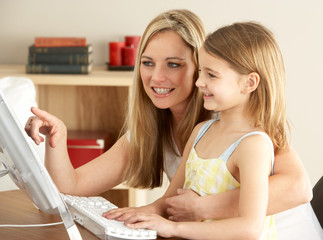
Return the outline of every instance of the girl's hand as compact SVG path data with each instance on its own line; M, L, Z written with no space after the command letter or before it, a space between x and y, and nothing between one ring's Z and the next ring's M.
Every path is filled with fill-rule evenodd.
M150 213L154 212L152 208L148 205L147 206L139 207L121 208L113 209L106 212L102 214L102 216L108 219L113 220L122 221L126 221L134 215L138 213Z
M197 202L199 198L199 195L193 191L188 189L186 190L182 189L178 189L177 191L178 195L173 197L167 198L165 202L168 207L167 208L167 214L169 215L169 219L173 221L199 221L203 220L201 215L200 214L199 208Z
M128 218L124 223L127 227L137 229L139 228L144 229L155 230L159 236L167 238L175 236L177 223L166 219L156 214L138 213L137 213Z
M38 146L41 142L44 142L44 138L39 134L42 134L49 138L49 144L53 149L61 139L65 139L67 135L66 127L63 122L54 116L44 111L32 106L31 111L35 116L30 117L27 122L25 126L25 130L28 135L32 138Z

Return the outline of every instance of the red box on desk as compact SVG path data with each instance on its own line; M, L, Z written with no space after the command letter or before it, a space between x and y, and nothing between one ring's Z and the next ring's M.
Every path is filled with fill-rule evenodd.
M113 135L109 132L101 131L81 131L75 130L77 131L68 131L68 136L67 143L68 153L72 164L75 169L83 165L104 153L107 149L111 147L114 141Z

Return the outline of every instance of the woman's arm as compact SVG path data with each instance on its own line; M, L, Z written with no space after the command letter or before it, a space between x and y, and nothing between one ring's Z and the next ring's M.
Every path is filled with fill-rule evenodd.
M312 198L312 190L309 178L300 158L296 151L291 147L290 148L280 153L275 156L274 175L269 178L269 188L270 186L269 193L270 193L269 200L269 207L267 211L267 215L275 214L298 206L305 203L309 202Z
M124 134L109 150L95 159L75 170L70 161L67 150L67 129L63 122L54 116L46 112L36 108L32 108L32 112L36 115L29 119L25 127L27 134L34 140L36 144L39 144L45 140L38 134L43 133L46 137L45 165L53 180L62 193L74 195L82 195L86 196L99 194L121 183L123 174L128 158L128 150L129 144Z
M267 211L267 215L271 215L292 208L296 207L311 200L312 196L311 186L307 174L301 161L298 155L292 147L289 149L280 153L275 156L274 175L269 178L269 202ZM168 207L167 211L173 221L198 221L204 219L221 219L234 217L238 215L238 202L240 191L241 190L237 189L225 193L221 193L204 197L200 197L190 190L179 190L179 195L167 199L166 203Z

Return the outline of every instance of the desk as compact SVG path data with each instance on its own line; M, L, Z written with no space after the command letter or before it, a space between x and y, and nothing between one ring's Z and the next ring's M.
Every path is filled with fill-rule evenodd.
M57 222L62 221L59 215L49 215L41 212L35 208L27 196L19 190L0 192L0 224L39 224ZM69 240L68 235L63 224L59 224L61 225L42 227L16 228L0 228L0 233L1 239L10 240L45 240L49 239L54 240ZM77 225L83 239L84 240L99 240L94 235L82 227ZM164 238L157 238L160 240Z

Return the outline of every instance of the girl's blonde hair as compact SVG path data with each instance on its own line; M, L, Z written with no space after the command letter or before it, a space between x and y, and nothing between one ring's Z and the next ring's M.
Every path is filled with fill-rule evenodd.
M180 35L183 40L192 51L194 59L196 70L193 77L195 82L198 77L198 51L205 39L205 31L204 26L199 17L190 11L186 10L170 10L159 15L150 22L143 34L138 48L137 59L135 66L135 73L131 96L129 102L129 109L126 123L130 134L130 139L129 162L124 177L124 181L129 185L133 187L150 188L161 186L162 182L164 167L164 159L163 148L168 146L176 155L173 143L172 136L172 115L169 109L157 109L147 95L143 87L140 71L140 58L145 49L150 38L156 34L163 31L173 31ZM194 86L189 98L189 104L182 122L178 126L177 134L180 138L181 147L184 147L195 125L199 122L209 117L209 113L203 108L203 99L201 93Z
M242 74L248 74L252 72L258 73L260 77L260 81L256 90L251 93L249 109L255 118L255 127L262 127L272 139L276 151L284 149L288 145L287 136L287 130L289 130L289 126L286 115L286 107L284 95L285 83L285 73L284 64L281 52L277 43L274 38L273 33L260 24L252 22L240 22L219 29L207 37L204 47L209 54L218 56L228 62L232 68Z

